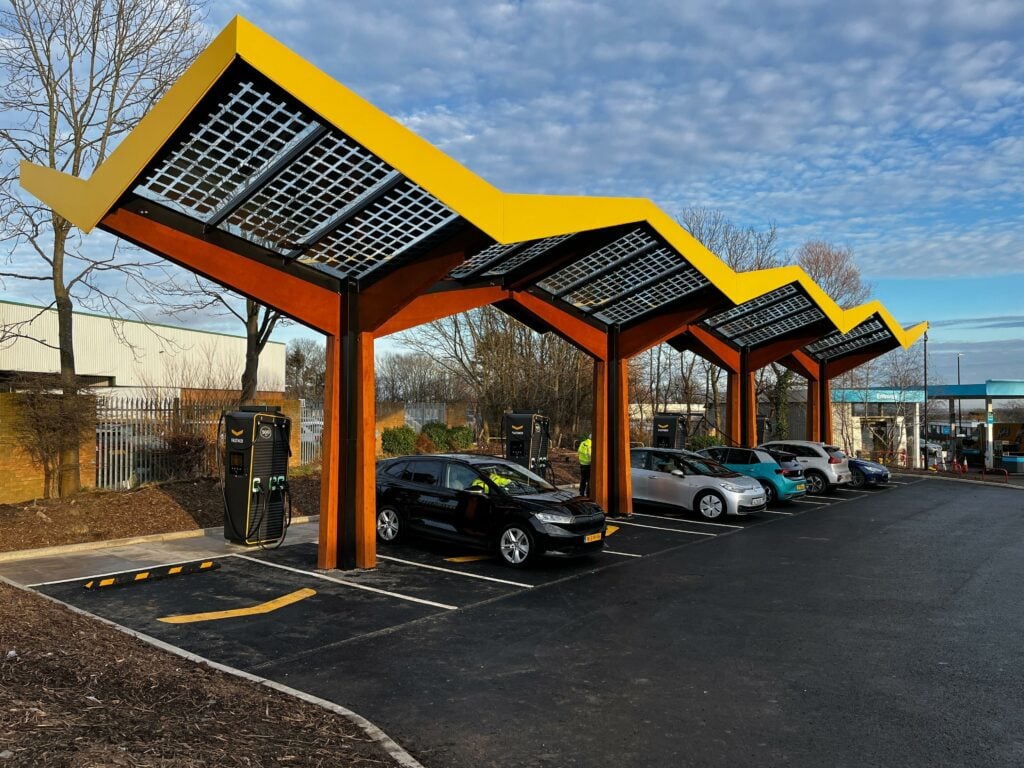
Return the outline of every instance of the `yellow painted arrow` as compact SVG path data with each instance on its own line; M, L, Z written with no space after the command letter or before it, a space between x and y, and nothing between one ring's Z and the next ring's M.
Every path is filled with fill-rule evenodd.
M482 561L491 559L492 556L488 555L476 555L474 556L460 556L448 558L444 558L446 562L459 563L466 563Z
M252 615L265 614L315 595L316 591L307 587L267 602L250 607L220 611L164 617L157 620L165 623L178 624L217 620Z
M605 538L610 536L619 530L619 526L607 525L605 532Z

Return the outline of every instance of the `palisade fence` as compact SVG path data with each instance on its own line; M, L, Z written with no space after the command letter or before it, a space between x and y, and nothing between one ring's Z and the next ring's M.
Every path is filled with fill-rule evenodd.
M133 488L146 482L216 474L217 469L217 432L222 406L208 403L181 403L178 398L155 399L131 398L127 399L101 399L97 401L96 426L96 488Z
M302 465L311 464L321 461L322 435L324 421L323 402L309 402L305 400L300 400L300 458Z

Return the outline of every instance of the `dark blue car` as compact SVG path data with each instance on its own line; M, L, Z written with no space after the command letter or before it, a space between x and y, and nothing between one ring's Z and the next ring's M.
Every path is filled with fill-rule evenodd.
M850 457L848 461L852 476L851 488L862 488L868 485L880 485L888 483L890 478L890 472L888 468L878 463L863 459Z

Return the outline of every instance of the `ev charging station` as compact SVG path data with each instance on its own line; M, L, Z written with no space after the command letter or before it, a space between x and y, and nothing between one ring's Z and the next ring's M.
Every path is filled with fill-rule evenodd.
M673 413L659 413L654 415L653 424L653 435L652 446L658 448L684 449L688 436L688 423L686 415Z
M280 544L284 539L290 520L290 500L288 496L287 469L290 452L291 420L276 406L242 406L239 411L222 413L223 436L224 528L225 539L237 544L254 545Z
M505 413L503 419L503 431L505 438L505 458L519 464L545 478L549 470L548 450L550 441L549 426L550 421L548 417L534 413Z

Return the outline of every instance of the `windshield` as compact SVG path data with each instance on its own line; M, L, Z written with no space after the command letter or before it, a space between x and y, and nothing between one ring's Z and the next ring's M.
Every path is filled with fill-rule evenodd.
M491 480L493 484L506 493L513 496L528 495L551 492L557 489L542 478L523 467L515 465L500 463L476 465L476 469L483 475Z
M684 461L691 467L693 472L703 475L715 477L737 477L741 475L712 460L708 459L702 459L690 458Z

